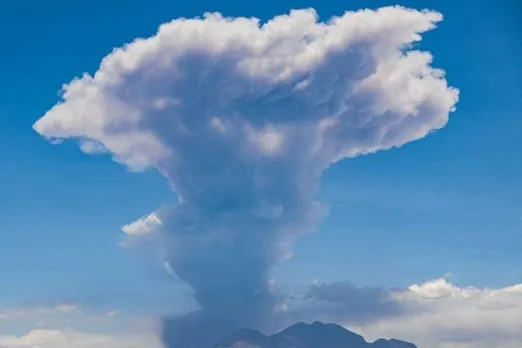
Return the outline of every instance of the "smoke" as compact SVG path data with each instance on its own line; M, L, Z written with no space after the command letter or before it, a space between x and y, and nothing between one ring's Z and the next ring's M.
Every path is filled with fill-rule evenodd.
M34 130L50 140L73 138L78 140L83 151L90 154L110 153L116 161L137 172L152 168L162 173L178 196L180 203L163 208L123 228L132 242L153 241L163 255L169 271L191 287L200 309L184 316L164 319L163 339L167 347L203 347L230 330L243 327L268 328L273 321L278 300L267 281L271 266L289 256L292 240L312 231L325 212L315 199L322 172L331 164L342 159L389 149L422 138L445 125L458 100L458 91L448 86L442 71L431 67L432 55L412 49L423 32L433 29L443 17L437 12L412 10L400 7L387 7L382 9L351 12L320 23L314 9L296 10L262 24L256 18L226 18L215 12L196 19L177 19L162 25L155 36L137 40L107 55L94 75L85 74L64 86L62 100L35 123Z
M339 281L331 283L314 284L308 288L298 310L293 310L298 313L293 315L306 318L310 321L319 320L338 323L349 324L363 324L372 323L376 321L391 318L395 318L403 315L406 310L403 304L394 297L394 291L376 287L365 287L359 288L348 282Z

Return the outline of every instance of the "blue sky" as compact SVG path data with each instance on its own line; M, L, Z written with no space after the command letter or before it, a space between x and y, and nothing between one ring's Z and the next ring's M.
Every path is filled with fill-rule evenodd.
M314 7L322 19L364 7L374 8L396 3L384 1L282 1L250 2L222 0L181 2L164 0L94 1L87 2L52 0L47 2L6 0L0 6L0 26L2 32L0 126L0 256L0 308L68 300L78 301L92 308L114 308L148 314L185 308L189 290L166 275L160 258L144 249L121 248L121 226L176 200L166 181L155 170L135 174L106 156L87 156L69 141L57 147L43 140L31 126L57 102L60 86L85 72L94 73L103 57L133 38L153 35L160 24L178 17L192 17L215 10L229 16L255 16L265 20L294 8ZM457 285L496 288L522 283L521 227L522 223L522 168L519 158L522 103L521 26L516 20L517 6L488 1L446 1L405 1L400 4L412 8L432 8L444 14L444 20L436 30L424 34L420 47L434 54L434 65L445 70L450 85L461 89L460 100L446 127L426 138L395 149L339 162L324 172L319 198L331 208L316 234L299 239L293 246L293 258L276 266L273 273L278 283L288 289L310 284L314 278L326 282L346 279L360 286L402 287L451 274L450 280Z

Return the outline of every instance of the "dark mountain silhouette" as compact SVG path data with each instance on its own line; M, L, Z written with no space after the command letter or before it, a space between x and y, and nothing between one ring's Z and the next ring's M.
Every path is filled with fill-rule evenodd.
M326 324L319 322L315 322L311 324L300 322L278 333L271 336L265 335L258 331L250 329L244 329L235 332L219 343L211 348L418 348L414 344L394 339L380 339L372 343L368 342L361 336L335 324Z

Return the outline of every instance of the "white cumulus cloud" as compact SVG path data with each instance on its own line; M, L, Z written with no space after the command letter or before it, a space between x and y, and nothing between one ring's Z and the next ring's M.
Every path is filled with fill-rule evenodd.
M348 324L349 328L356 330L369 338L388 337L396 337L414 342L421 348L522 348L522 284L509 287L493 289L469 287L459 287L442 278L421 284L414 285L405 290L390 292L391 297L403 310L395 315L381 318L364 325Z

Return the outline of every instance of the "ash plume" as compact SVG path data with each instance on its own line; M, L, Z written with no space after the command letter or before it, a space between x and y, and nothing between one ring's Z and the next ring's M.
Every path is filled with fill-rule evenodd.
M205 14L204 18L178 19L161 25L156 35L145 39L138 39L106 56L95 75L84 74L63 87L62 100L35 123L34 129L49 140L76 138L83 151L90 154L109 153L118 162L137 172L152 168L162 173L178 196L179 203L156 211L122 228L131 242L149 241L156 244L167 262L169 271L191 287L200 309L183 316L163 319L163 341L168 348L201 348L230 331L244 327L266 329L275 322L278 300L267 281L272 266L290 255L292 240L311 232L325 211L316 200L321 174L327 167L340 160L401 146L444 127L458 99L458 90L447 86L443 71L431 67L432 55L411 48L423 32L433 29L442 18L438 12L413 10L400 7L387 7L382 9L350 12L321 23L313 9L295 10L264 23L254 18L229 18L216 13Z

